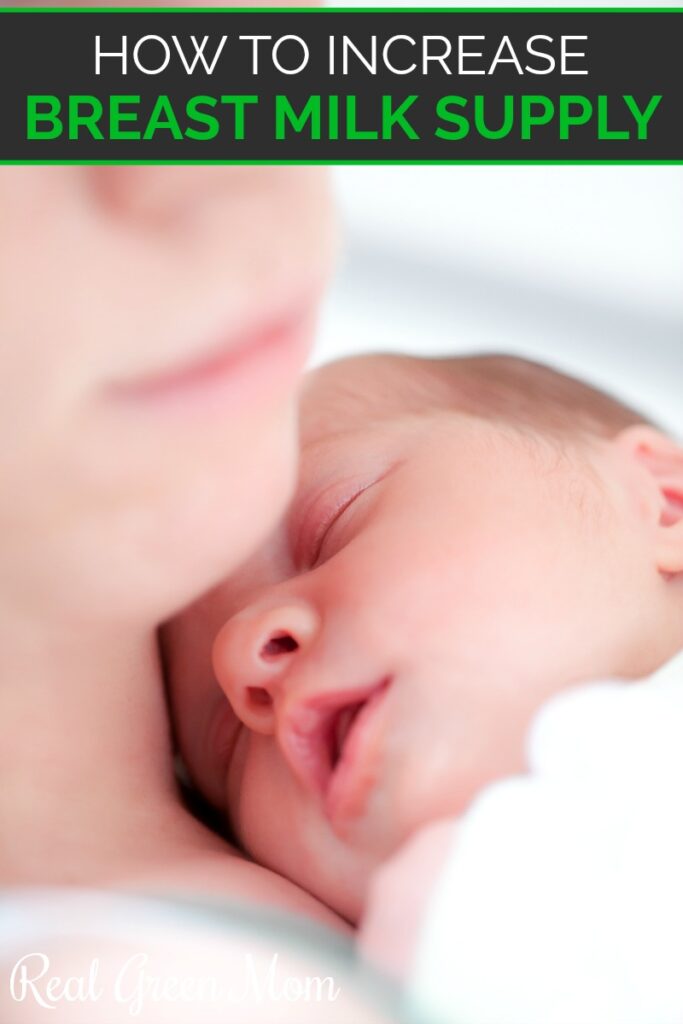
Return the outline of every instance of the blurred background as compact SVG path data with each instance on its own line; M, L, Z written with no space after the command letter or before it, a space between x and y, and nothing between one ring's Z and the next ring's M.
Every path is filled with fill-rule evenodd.
M344 231L344 245L338 274L325 311L315 362L366 350L404 351L427 355L481 350L514 352L552 363L602 385L683 433L683 166L562 166L339 167L334 172Z

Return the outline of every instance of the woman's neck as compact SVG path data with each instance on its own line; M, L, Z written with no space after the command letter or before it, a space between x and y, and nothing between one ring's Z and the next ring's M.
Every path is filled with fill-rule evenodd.
M50 628L0 615L0 885L66 885L122 887L128 890L202 892L279 907L340 927L338 919L311 896L266 869L233 855L237 852L193 818L181 805L174 782L167 714L154 636L141 631Z
M51 866L56 880L83 879L83 864L96 849L105 847L109 840L127 833L132 847L149 841L149 831L164 818L163 810L176 804L167 714L152 630L70 628L3 614L0 631L0 822L4 822L0 847L0 881L37 881L30 865Z

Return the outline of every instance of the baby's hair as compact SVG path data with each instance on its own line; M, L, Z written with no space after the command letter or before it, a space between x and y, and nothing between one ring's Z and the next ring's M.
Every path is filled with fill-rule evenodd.
M554 368L519 357L501 354L480 355L426 360L422 365L429 380L429 393L438 408L448 409L521 428L535 430L561 438L579 435L611 438L627 427L651 421L635 409L603 391Z

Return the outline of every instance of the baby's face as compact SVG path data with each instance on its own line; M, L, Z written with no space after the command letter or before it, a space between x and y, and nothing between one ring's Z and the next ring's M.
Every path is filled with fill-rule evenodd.
M181 749L195 780L215 805L224 808L242 845L255 859L288 876L352 919L358 914L369 872L420 825L439 816L459 814L485 783L523 767L523 738L532 714L549 695L580 680L629 672L629 658L637 639L643 608L629 595L649 591L649 572L621 515L619 487L598 480L609 460L606 443L589 451L562 449L458 414L406 412L405 383L412 366L376 358L344 362L313 374L303 395L300 481L287 519L248 563L176 624L169 637L175 720Z

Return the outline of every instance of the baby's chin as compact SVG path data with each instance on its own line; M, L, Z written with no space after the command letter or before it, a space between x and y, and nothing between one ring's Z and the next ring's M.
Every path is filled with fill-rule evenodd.
M413 807L410 799L406 800L396 785L377 787L370 791L362 806L350 807L347 815L340 814L333 823L333 830L338 840L358 858L368 866L368 870L374 870L394 855L419 827L426 823L424 819L424 803ZM437 812L433 817L441 816Z
M339 842L335 837L330 844L329 830L324 829L317 842L309 836L308 843L300 844L296 857L287 864L278 863L277 854L269 859L268 866L280 873L315 897L352 925L358 924L364 911L367 897L374 875L386 860L363 849Z
M312 855L310 849L301 859L302 864L306 862L312 868L307 877L300 876L292 879L353 925L358 924L365 910L367 898L377 871L381 868L402 848L410 833L404 836L397 833L387 836L376 825L349 831L345 839L340 836L335 857L330 858L328 854L318 857Z

